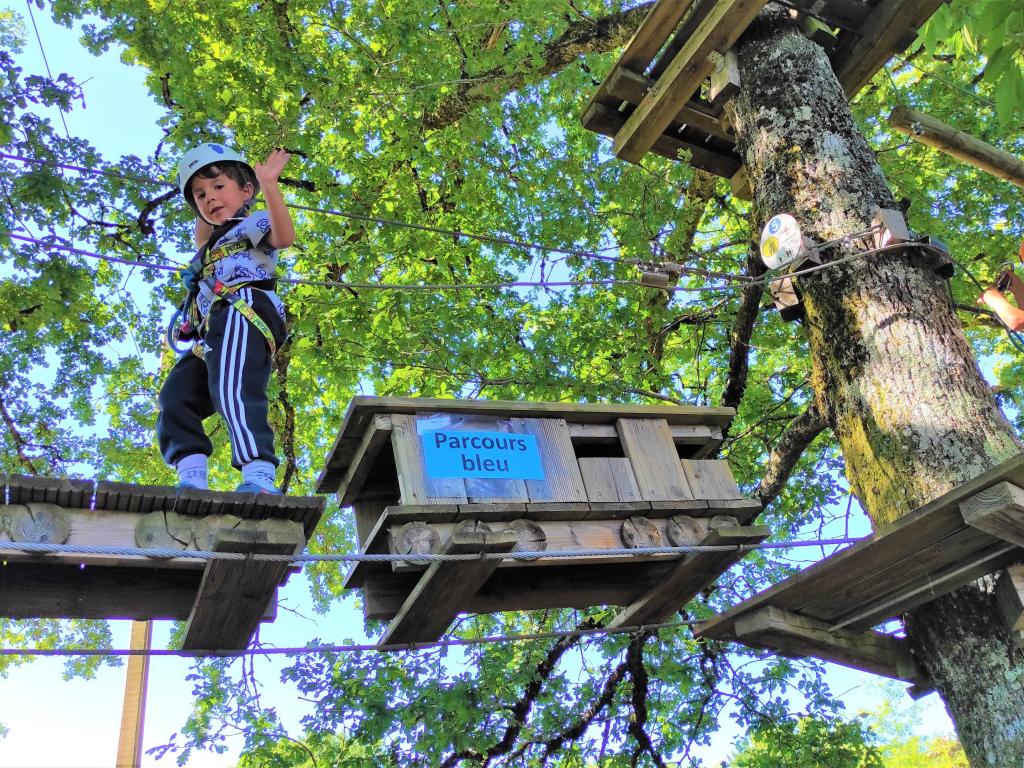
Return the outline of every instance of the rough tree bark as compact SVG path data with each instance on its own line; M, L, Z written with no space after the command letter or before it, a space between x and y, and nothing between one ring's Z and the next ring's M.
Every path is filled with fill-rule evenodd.
M941 280L922 251L879 253L799 279L807 316L803 326L810 345L817 407L841 443L850 485L875 525L888 523L1021 451L1021 445L984 382ZM742 87L733 111L737 140L754 188L755 221L761 225L774 213L794 213L805 233L822 242L869 227L875 207L896 207L883 173L856 124L822 49L799 34L784 12L771 4L744 36L739 48ZM1024 658L1014 647L982 582L913 612L905 621L914 650L945 702L972 766L1019 766L1024 764ZM836 249L827 260L853 252Z

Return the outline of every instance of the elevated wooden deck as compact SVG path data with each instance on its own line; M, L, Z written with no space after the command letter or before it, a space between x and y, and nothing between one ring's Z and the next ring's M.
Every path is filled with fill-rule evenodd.
M749 195L730 124L723 119L723 105L737 92L738 73L730 50L765 4L765 0L658 0L587 106L581 119L586 128L614 138L613 149L618 157L637 163L649 152L679 161L681 152L689 153L689 162L695 167L732 179L735 193ZM943 0L883 0L873 3L850 0L795 0L786 3L805 34L822 44L847 95L851 99L893 55L907 48Z
M698 626L695 633L698 637L734 641L795 656L810 655L921 685L921 676L901 639L868 630L990 573L1024 561L1024 457L1016 457L977 477L888 526Z
M718 542L749 545L768 537L764 527L745 525L762 509L757 501L744 498L724 460L708 458L720 444L734 410L717 408L361 397L352 401L318 484L321 492L337 491L340 505L352 507L360 551L365 554L491 553L477 561L359 562L348 572L345 587L362 589L365 617L391 620L382 644L435 640L460 612L476 613L601 605L626 605L625 616L638 623L656 622L685 603L745 554L742 550L682 554L623 552L643 547ZM461 433L503 443L505 436L523 436L522 445L535 444L536 467L528 474L494 479L478 476L464 463L427 472L428 435L445 430L444 444ZM541 553L528 559L495 555L512 551ZM580 552L571 559L543 552Z
M136 554L33 554L3 546L7 541L91 546L291 554L300 551L322 516L325 499L192 490L73 479L0 475L0 522L0 616L11 618L187 619L185 649L244 649L260 621L274 617L277 588L293 569L282 563L205 560L181 557L152 557Z

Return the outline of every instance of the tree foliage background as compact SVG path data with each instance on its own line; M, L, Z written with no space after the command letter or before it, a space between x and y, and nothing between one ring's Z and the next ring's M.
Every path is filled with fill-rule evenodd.
M114 257L167 266L190 256L191 219L169 184L180 152L202 140L225 140L252 158L283 145L295 155L284 182L300 237L283 262L289 276L316 282L459 285L457 289L410 291L294 285L285 290L291 333L271 386L272 416L284 460L279 476L290 493L309 493L349 398L357 393L577 401L654 402L735 406L738 415L721 450L742 486L767 504L762 519L780 540L825 524L847 509L841 457L810 402L806 347L797 326L782 323L763 294L720 278L684 276L671 294L628 285L479 290L472 285L512 280L636 280L635 265L592 257L677 261L732 275L761 275L746 209L723 182L651 155L638 167L612 158L607 141L580 126L582 109L651 3L436 0L219 2L57 1L48 9L61 24L85 19L85 44L95 51L123 44L125 61L145 67L165 139L146 157L106 157L39 114L43 105L78 110L83 96L72 72L51 78L18 70L13 56L27 36L16 15L0 15L0 139L5 154L42 161L34 165L0 158L0 228ZM186 760L190 749L211 747L228 725L245 729L251 765L294 765L316 754L324 765L552 764L657 765L688 758L728 714L753 731L802 732L791 702L826 722L842 708L821 681L821 666L697 643L681 629L586 643L577 640L482 647L462 654L434 651L398 656L296 656L284 676L315 707L302 734L283 734L274 709L261 702L244 667L221 660L197 665L195 712L170 750ZM54 475L81 473L132 482L172 483L153 443L156 394L170 358L160 339L179 286L164 270L126 267L12 239L0 239L0 472ZM1024 153L1024 13L1010 0L955 1L941 10L919 41L855 99L854 109L915 229L942 238L962 266L950 285L956 301L970 307L979 291L967 272L989 283L1024 233L1019 190L890 132L883 118L894 103L904 102L1019 155ZM710 615L783 576L794 567L776 551L752 554L714 589L680 613L684 619ZM110 643L102 622L1 621L3 645L44 646ZM967 311L962 316L979 355L995 355L1000 396L1019 423L1024 370L997 329ZM608 609L467 617L454 630L462 636L574 627L608 618ZM349 516L332 507L310 544L311 551L346 551L354 546ZM310 587L320 607L345 599L336 570L308 568ZM214 423L216 483L231 488L225 431ZM103 659L69 664L68 674L91 674ZM74 164L106 173L75 175L45 163Z

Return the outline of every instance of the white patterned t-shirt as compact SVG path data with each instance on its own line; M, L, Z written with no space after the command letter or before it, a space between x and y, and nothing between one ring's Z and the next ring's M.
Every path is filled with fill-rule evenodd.
M229 254L214 262L214 271L211 276L226 286L269 280L274 278L278 261L278 252L265 241L270 232L270 219L267 211L259 211L242 219L211 246L208 256L222 247ZM205 317L217 298L205 279L199 281L199 291L195 301L200 316ZM281 318L285 319L284 305L274 291L265 291Z

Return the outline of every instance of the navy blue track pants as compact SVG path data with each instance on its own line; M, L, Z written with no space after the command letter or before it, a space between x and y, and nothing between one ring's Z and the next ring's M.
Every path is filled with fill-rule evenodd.
M203 428L203 420L216 412L225 420L232 449L232 465L237 468L257 459L279 464L274 448L274 437L268 421L268 403L267 388L272 368L270 352L263 334L239 312L224 301L218 301L212 308L204 341L205 357L201 359L190 351L180 358L169 373L159 395L160 412L156 428L160 451L165 461L172 466L189 454L212 454L213 446ZM285 326L270 300L259 289L243 288L236 294L254 309L273 332L278 347L285 341Z

